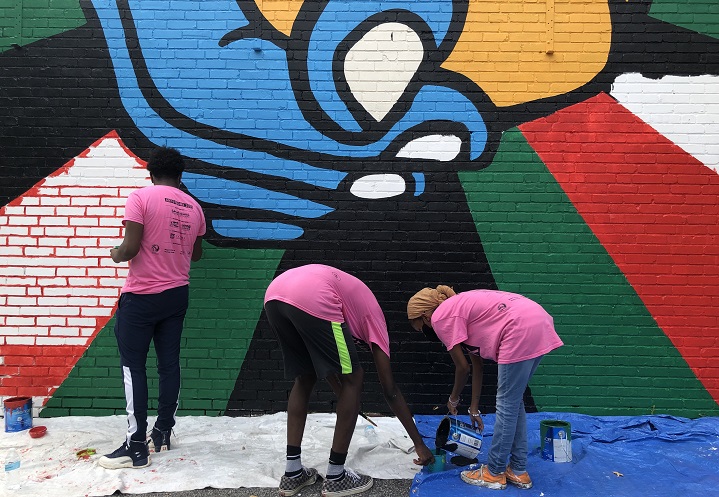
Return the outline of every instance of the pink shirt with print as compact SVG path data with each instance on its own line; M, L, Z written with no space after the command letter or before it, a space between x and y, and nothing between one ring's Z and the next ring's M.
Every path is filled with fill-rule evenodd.
M189 284L189 273L193 248L196 238L205 234L206 228L204 215L200 206L192 197L176 188L163 185L152 185L132 192L127 199L123 222L132 221L143 225L143 233L139 253L130 261L127 279L122 289L123 293L153 294Z
M539 357L563 345L554 328L553 318L537 303L519 294L490 290L474 290L460 293L442 302L432 314L431 323L436 334L448 350L461 343L467 347L472 353L501 364L509 364Z
M317 318L339 323L347 323L352 336L368 344L375 343L389 356L389 340L386 322L382 311L375 297L369 288L359 279L338 269L326 265L312 264L288 270L275 278L266 291L264 302L275 300L284 302L300 309Z

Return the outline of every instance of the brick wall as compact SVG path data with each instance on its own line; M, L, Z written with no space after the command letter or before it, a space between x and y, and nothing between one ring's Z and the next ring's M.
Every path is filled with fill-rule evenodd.
M719 415L719 279L716 273L719 116L719 17L710 1L401 2L162 1L136 5L123 2L34 0L2 9L0 49L0 397L31 396L44 415L122 413L125 406L111 319L127 267L110 262L108 249L119 242L125 196L148 182L143 160L156 145L174 146L187 157L184 187L204 205L209 227L203 260L192 266L190 307L183 337L181 414L249 414L283 410L290 384L282 375L282 358L261 310L264 290L276 273L305 263L327 263L356 274L375 292L388 320L394 374L416 412L437 413L452 383L452 363L441 347L418 338L406 324L406 299L423 286L451 283L456 289L494 288L526 294L549 310L566 345L545 358L524 399L529 408L607 414L667 413L688 416ZM367 370L363 410L387 413L368 353L361 353ZM497 365L486 365L482 410L493 411ZM333 395L321 385L311 403L314 410L333 410ZM150 388L157 387L150 357Z

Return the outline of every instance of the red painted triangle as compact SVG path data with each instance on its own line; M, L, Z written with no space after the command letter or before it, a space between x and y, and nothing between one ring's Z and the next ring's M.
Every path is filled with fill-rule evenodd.
M676 347L715 401L719 399L719 175L688 154L607 95L600 95L546 117L520 126L520 130L567 194L571 201L630 283L660 327Z

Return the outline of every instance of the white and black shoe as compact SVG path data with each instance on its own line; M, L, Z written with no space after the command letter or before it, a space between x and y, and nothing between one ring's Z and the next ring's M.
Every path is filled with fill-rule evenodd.
M148 445L146 441L125 441L122 446L111 453L103 456L98 460L98 464L102 467L108 469L134 468L135 469L147 467L151 464Z
M357 494L365 491L369 489L373 486L373 480L370 476L358 474L345 466L344 476L340 479L336 480L332 479L325 479L322 488L321 497L343 497Z
M292 496L301 491L302 489L315 483L317 479L317 470L313 468L307 468L303 467L301 473L295 477L290 477L283 475L280 481L279 490L279 496L286 497Z

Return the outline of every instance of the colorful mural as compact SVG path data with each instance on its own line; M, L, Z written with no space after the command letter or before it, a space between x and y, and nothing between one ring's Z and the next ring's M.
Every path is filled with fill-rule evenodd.
M238 414L283 410L289 385L282 377L281 358L261 310L264 288L276 273L305 263L328 263L359 276L373 289L388 319L396 377L417 412L433 412L443 399L452 369L445 352L413 334L404 311L407 298L424 285L451 284L456 290L495 288L527 294L550 310L566 346L545 358L525 398L528 408L609 414L664 412L693 416L719 413L719 318L717 266L717 167L719 160L719 45L714 28L719 19L710 2L696 3L679 18L670 7L683 2L553 0L548 2L455 0L181 1L91 0L46 11L39 0L14 10L0 46L0 132L1 148L0 273L0 396L33 395L45 415L120 412L124 407L110 320L126 269L109 262L109 249L120 239L122 206L129 191L146 183L142 157L158 144L178 148L188 160L183 186L202 203L209 221L205 260L193 267L190 310L184 339L181 413ZM364 394L364 410L387 411L372 374ZM486 365L482 408L492 411L496 366ZM332 393L322 386L311 408L332 409Z

